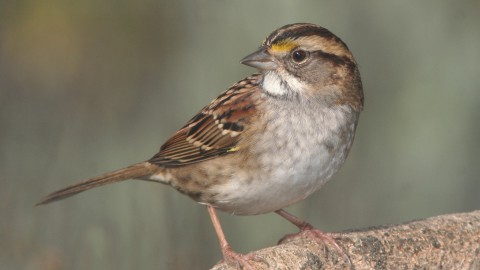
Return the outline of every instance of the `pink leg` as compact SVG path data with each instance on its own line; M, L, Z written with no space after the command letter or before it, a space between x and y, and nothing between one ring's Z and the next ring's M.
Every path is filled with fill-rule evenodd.
M249 259L254 259L256 257L237 253L233 250L229 244L226 239L219 220L214 207L209 205L208 204L207 208L212 222L218 238L220 243L221 250L223 255L224 261L231 263L239 264L243 269L252 270L254 269L248 262Z
M300 232L295 234L290 234L283 237L279 242L280 244L286 240L294 238L300 236L304 236L316 239L323 241L327 241L328 243L332 244L339 254L341 254L343 258L351 264L351 262L349 258L346 254L340 247L335 240L331 235L320 230L316 229L310 224L289 213L282 209L274 212L289 221L300 229Z

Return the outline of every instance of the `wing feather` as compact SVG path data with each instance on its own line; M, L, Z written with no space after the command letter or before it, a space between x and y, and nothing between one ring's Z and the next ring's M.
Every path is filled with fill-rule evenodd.
M168 140L162 146L157 154L148 161L151 163L168 167L176 167L199 162L234 152L241 138L241 134L249 127L252 119L256 111L256 105L261 95L260 90L258 86L260 78L260 74L256 74L238 82L226 91L204 108L187 123L184 127L179 130Z

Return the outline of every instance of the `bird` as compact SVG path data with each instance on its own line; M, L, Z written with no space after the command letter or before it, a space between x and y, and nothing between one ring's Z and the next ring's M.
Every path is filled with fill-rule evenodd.
M241 60L242 64L255 68L259 71L239 81L222 93L201 110L163 144L158 152L148 160L86 180L51 193L40 200L37 205L47 204L93 188L130 179L153 181L170 186L201 204L206 205L220 243L224 261L241 265L244 269L252 269L245 255L234 252L226 239L215 210L219 210L236 215L254 215L275 212L300 228L300 232L315 232L322 237L326 237L308 223L282 209L303 200L326 184L343 164L352 146L359 117L364 105L363 87L357 63L347 45L337 36L325 28L312 23L295 23L280 27L267 36L258 49Z

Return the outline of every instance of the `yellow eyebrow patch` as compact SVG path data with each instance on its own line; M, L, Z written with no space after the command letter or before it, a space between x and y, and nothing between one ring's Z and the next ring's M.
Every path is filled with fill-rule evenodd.
M290 51L299 45L298 44L296 41L290 39L286 39L275 44L271 45L271 50L277 52L281 52Z

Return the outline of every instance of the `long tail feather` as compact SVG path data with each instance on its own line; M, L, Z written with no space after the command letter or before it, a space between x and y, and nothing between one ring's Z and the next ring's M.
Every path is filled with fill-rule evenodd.
M79 183L67 187L54 192L46 196L35 205L41 205L66 198L87 190L101 186L122 181L133 178L138 178L150 175L154 172L156 166L147 162L135 164L128 167L104 174L100 176L88 179Z

